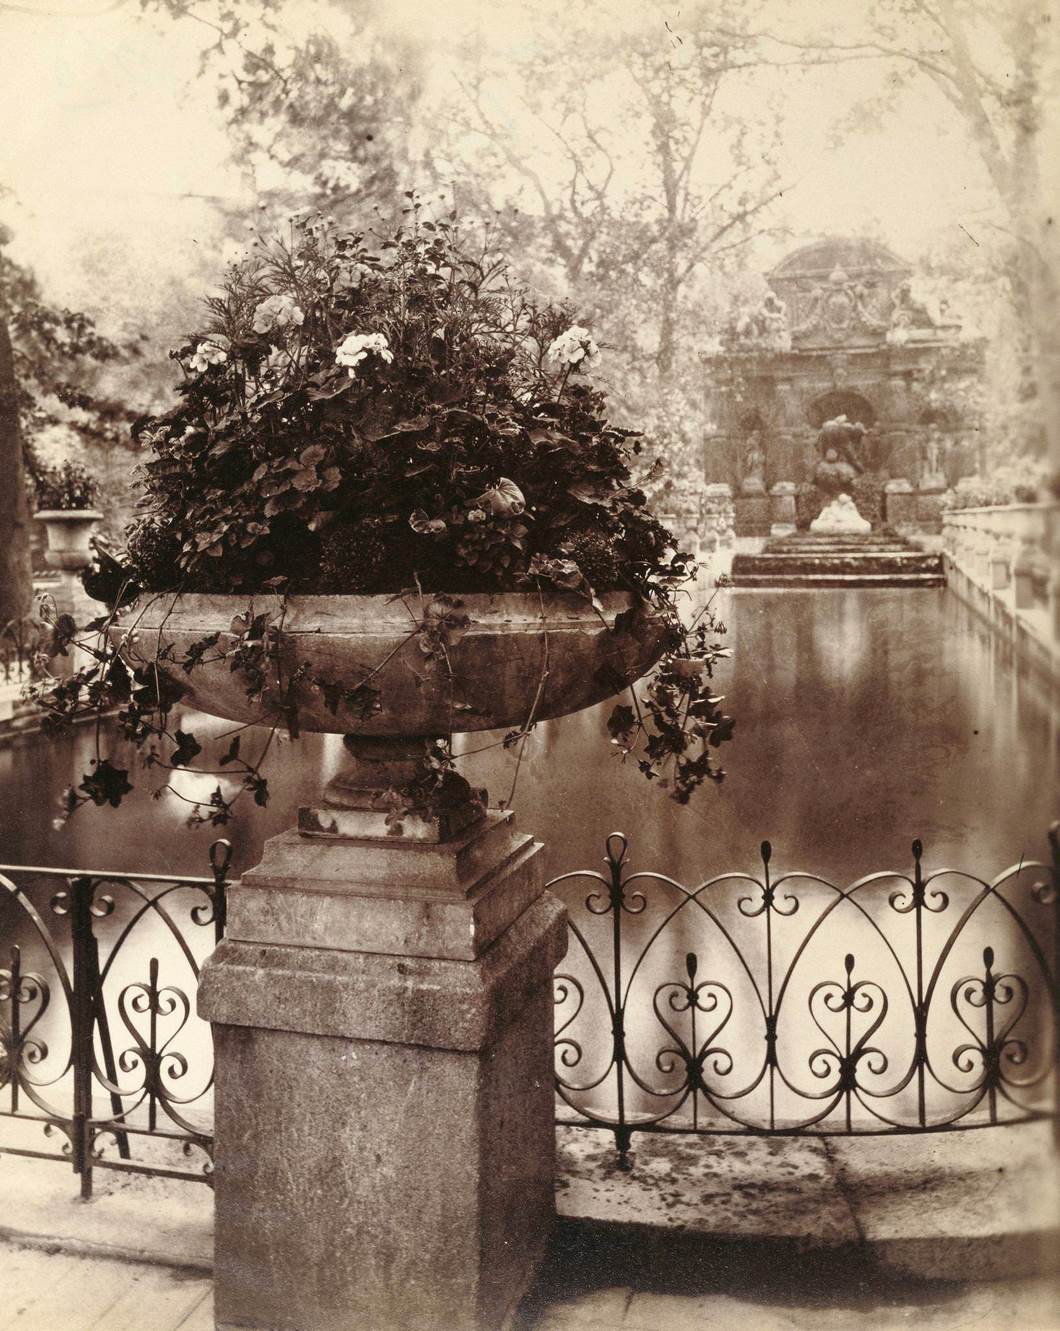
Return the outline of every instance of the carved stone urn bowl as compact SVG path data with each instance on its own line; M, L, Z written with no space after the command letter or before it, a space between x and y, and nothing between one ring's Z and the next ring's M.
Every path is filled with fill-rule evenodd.
M104 516L102 512L94 509L72 510L39 510L35 515L35 519L44 525L47 539L47 547L44 558L50 567L68 570L81 570L92 562L90 539L95 528Z
M354 765L329 784L326 803L349 808L372 808L381 789L406 783L420 770L427 740L452 733L515 728L591 707L644 675L664 652L668 629L663 617L647 608L636 609L629 593L610 593L598 598L599 609L574 594L461 595L451 614L467 617L467 625L445 625L446 603L436 598L380 596L162 594L148 598L124 616L120 628L125 658L133 665L154 663L180 689L183 702L209 714L239 723L274 725L343 734ZM265 616L276 633L260 697L248 697L248 676L229 655L248 616ZM191 647L216 633L220 639L187 671L182 664Z

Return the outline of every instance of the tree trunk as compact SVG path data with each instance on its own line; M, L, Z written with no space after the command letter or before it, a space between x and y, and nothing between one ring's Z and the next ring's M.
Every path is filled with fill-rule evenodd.
M0 318L0 631L10 622L27 614L32 605L32 579L30 555L30 514L26 486L12 343L6 322Z

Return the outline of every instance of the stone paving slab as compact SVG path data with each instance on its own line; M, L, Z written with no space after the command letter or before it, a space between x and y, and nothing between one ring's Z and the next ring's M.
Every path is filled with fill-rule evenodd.
M934 1331L1060 1331L1060 1301L1055 1281L1015 1278L1044 1264L1060 1230L1056 1166L1048 1124L905 1138L805 1139L634 1137L634 1169L620 1172L611 1135L597 1130L559 1130L560 1227L545 1271L511 1331L849 1331L885 1331L910 1325ZM15 1306L8 1293L27 1287L36 1303L0 1326L13 1331L212 1331L212 1299L204 1275L212 1266L212 1193L203 1185L97 1171L97 1196L87 1204L77 1199L77 1179L62 1165L0 1156L0 1240L0 1281L6 1310ZM74 1303L95 1321L39 1322Z
M881 1264L923 1276L945 1276L973 1269L980 1280L1032 1274L1060 1264L1060 1176L1049 1123L1030 1123L1010 1127L905 1137L899 1142L889 1138L829 1139L828 1146L839 1184L850 1205L863 1239Z
M865 1250L851 1247L809 1253L770 1242L716 1242L697 1234L647 1235L618 1230L590 1232L570 1224L560 1230L537 1288L526 1302L513 1331L854 1331L892 1331L909 1326L930 1331L1055 1331L1060 1325L1060 1282L1054 1277L993 1282L928 1279L881 1270Z
M3 1331L213 1331L211 1280L202 1275L160 1266L0 1244L0 1287L3 1291Z
M761 1240L712 1240L701 1234L582 1227L569 1222L560 1228L541 1276L512 1331L855 1331L888 1331L900 1327L926 1327L930 1331L1055 1331L1060 1325L1060 1279L941 1280L883 1270L862 1247L809 1251Z
M213 1191L203 1184L115 1171L96 1170L94 1198L84 1203L79 1196L79 1181L67 1165L4 1155L0 1157L0 1238L96 1256L163 1264L213 1273Z
M931 1280L878 1271L858 1250L834 1250L817 1260L767 1242L717 1245L699 1235L667 1235L662 1242L631 1240L634 1230L618 1235L566 1225L558 1234L542 1279L510 1331L853 1331L890 1331L913 1326L919 1331L1055 1331L1060 1324L1060 1282L1049 1279L963 1282ZM209 1280L198 1273L145 1264L26 1249L0 1242L0 1287L3 1291L3 1331L213 1331L213 1303ZM351 1327L349 1331L387 1331L376 1327ZM616 1270L628 1284L614 1284ZM448 1328L421 1328L416 1331L453 1331Z
M558 1209L561 1217L611 1225L658 1226L670 1231L694 1231L716 1239L768 1239L806 1249L826 1249L849 1244L864 1245L878 1264L930 1277L961 1276L971 1269L981 1280L1037 1274L1060 1261L1060 1176L1050 1123L1031 1123L1002 1128L896 1137L824 1138L779 1138L634 1135L633 1170L619 1171L612 1136L601 1130L561 1129L558 1135L559 1176Z
M613 1136L599 1129L559 1129L557 1206L560 1216L613 1224L656 1225L705 1233L788 1240L804 1247L830 1247L859 1241L859 1232L848 1202L839 1187L823 1139L704 1138L642 1134L634 1137L633 1170L626 1172L618 1168Z

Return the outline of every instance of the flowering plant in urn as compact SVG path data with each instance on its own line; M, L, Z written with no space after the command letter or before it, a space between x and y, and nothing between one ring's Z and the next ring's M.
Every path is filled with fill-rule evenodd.
M217 789L190 809L192 821L226 822L239 796L268 800L259 727L343 732L391 826L475 802L450 752L453 732L496 729L515 747L539 721L593 704L656 672L611 718L611 743L684 802L703 780L721 778L712 755L733 729L709 683L721 631L708 606L687 626L677 613L677 590L695 570L648 508L629 471L638 436L608 423L589 374L601 351L567 308L539 303L513 282L505 261L461 235L454 217L430 220L413 201L403 226L374 238L341 231L319 215L294 223L285 238L259 241L207 304L208 320L172 354L182 374L174 408L133 427L144 452L142 510L120 550L101 551L85 587L110 608L77 635L93 656L87 669L38 689L52 725L62 726L90 709L117 708L118 749L103 752L63 803L67 813L84 803L117 804L132 785L123 740L139 747L148 766L162 773L193 765L241 778L236 797ZM178 719L180 701L238 723L225 752L211 760Z

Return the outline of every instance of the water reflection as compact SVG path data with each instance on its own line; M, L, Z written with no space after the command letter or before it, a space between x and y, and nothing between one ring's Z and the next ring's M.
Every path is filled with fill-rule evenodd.
M1055 710L980 621L943 590L870 589L802 592L728 592L722 609L734 654L718 684L738 722L736 739L723 754L728 779L683 809L645 784L632 763L622 764L606 741L608 705L540 726L528 742L514 804L522 826L544 840L548 874L601 866L605 835L619 827L630 837L632 868L655 870L691 887L727 869L760 870L757 852L763 838L774 843L773 874L804 867L844 885L874 869L911 870L911 839L922 837L929 867L951 864L989 878L1021 858L1045 858L1044 831L1056 811L1058 732ZM275 740L269 771L271 800L264 810L247 803L235 828L185 827L190 800L208 798L216 778L183 771L164 800L152 801L147 774L134 770L135 793L116 811L83 810L58 832L51 826L58 794L88 769L96 737L86 728L55 743L37 739L0 751L0 803L5 811L0 861L176 874L208 874L208 846L221 833L233 839L235 874L259 860L263 839L292 825L297 803L338 771L344 755L338 735ZM657 939L633 983L630 1050L656 1087L673 1085L680 1064L656 1061L661 1028L652 1013L656 987L687 981L686 956L695 951L701 979L717 976L718 942L704 943L701 912L688 911ZM839 981L844 952L857 952L858 976L871 975L893 990L897 980L884 949L855 921L842 937L824 936L806 955L787 999L789 1011L806 1012L810 988L823 977ZM728 1075L711 1065L723 1088L752 1078L762 1056L761 1014L750 983L729 956L730 1013L724 1033L734 1063ZM578 1078L591 1080L606 1066L608 1016L588 969L574 960L574 971L586 984L583 1024L593 1031ZM511 787L516 757L495 746L467 759L467 776L501 800ZM1006 923L986 916L949 963L953 974L977 974L984 940L1003 949L1013 940ZM720 910L753 972L762 974L764 937L758 921L738 917L735 895ZM804 1072L816 1035L804 1016L781 1035L781 1055ZM132 983L163 941L160 929L149 929L114 982ZM893 1005L885 1031L897 1068L912 1039L909 1012ZM183 724L221 748L229 723L194 713ZM659 915L629 920L626 937L635 956L646 944ZM658 1111L659 1098L634 1089L629 1105L637 1112ZM181 1038L205 1054L209 1040L194 1020ZM940 1044L955 1044L954 1016L942 1007ZM585 882L563 889L584 921ZM613 1084L600 1088L600 1110L613 1113ZM783 928L776 937L776 965L788 965ZM912 1112L908 1092L894 1101L901 1116ZM468 736L463 747L480 749L490 736Z
M922 837L930 864L950 862L992 874L1022 855L1042 855L1044 830L1056 811L1058 754L1056 713L981 622L944 590L861 589L805 592L730 591L722 609L734 654L719 683L737 720L736 739L722 752L728 778L683 809L646 785L631 763L618 762L603 727L611 704L540 726L529 741L514 801L521 825L545 841L549 873L599 864L604 836L617 827L630 835L635 862L691 883L727 867L753 867L761 839L773 841L779 867L810 868L847 882L870 868L907 866L912 837ZM118 811L83 810L58 832L51 828L57 794L87 768L95 737L85 729L56 743L37 739L0 751L0 801L5 813L0 858L8 861L202 874L215 828L185 829L188 806L172 795L152 802L146 773L132 773L137 790ZM338 736L311 736L277 743L269 769L272 796L267 810L246 805L232 836L237 871L257 861L264 838L291 825L299 799L332 776L343 758ZM515 756L497 747L467 760L470 778L503 799L511 787ZM179 777L180 794L206 795L213 782L189 773ZM197 714L187 720L199 734L220 736L229 724ZM471 736L466 747L481 747L485 736Z

